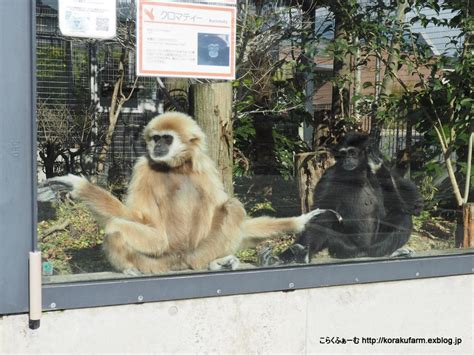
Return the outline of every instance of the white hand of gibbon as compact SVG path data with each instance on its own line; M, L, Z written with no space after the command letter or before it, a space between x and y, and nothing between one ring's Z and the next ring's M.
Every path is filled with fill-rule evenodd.
M314 210L304 214L299 217L298 217L302 223L303 224L305 225L307 223L314 217L324 213L329 212L334 213L337 218L339 222L342 222L342 218L340 214L337 212L331 209L320 209L318 208Z
M79 189L81 185L85 184L88 182L86 178L78 176L72 174L68 174L68 175L56 177L48 179L49 184L59 184L66 187L66 188L70 189L70 194L72 198L78 198L77 194Z

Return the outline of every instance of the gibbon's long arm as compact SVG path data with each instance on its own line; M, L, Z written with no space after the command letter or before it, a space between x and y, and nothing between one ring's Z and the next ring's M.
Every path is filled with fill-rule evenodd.
M111 218L118 217L128 218L132 217L130 212L122 202L115 197L109 192L89 182L86 178L68 174L69 175L49 179L50 182L64 185L72 189L71 195L74 199L78 199L84 202L94 215L98 222L103 226L109 222Z
M264 216L245 220L243 226L243 239L241 247L246 248L251 247L262 241L262 240L287 233L299 233L303 231L306 225L313 217L329 211L335 214L339 222L342 222L342 217L336 211L328 209L316 209L298 217L278 218L266 217Z

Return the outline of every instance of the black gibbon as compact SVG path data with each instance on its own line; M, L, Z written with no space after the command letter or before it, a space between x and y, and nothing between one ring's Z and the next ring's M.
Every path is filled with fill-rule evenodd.
M374 242L375 247L370 250L368 256L382 256L387 255L393 252L392 256L403 255L411 252L409 250L401 249L409 240L413 227L412 216L420 214L423 208L423 199L416 185L410 180L400 177L395 170L390 170L384 162L378 150L371 150L369 157L369 164L371 172L376 176L377 182L382 190L385 212L385 216L380 223L380 227L376 238Z
M332 213L325 213L315 218L309 223L294 245L278 256L278 262L308 262L312 254L328 247L330 256L338 258L373 257L390 255L403 246L409 239L412 228L412 215L420 212L421 198L415 185L410 181L398 177L385 166L378 151L369 146L369 135L353 132L346 135L335 148L335 165L327 169L315 188L313 208L334 210L340 214L342 221Z
M70 175L51 179L52 183L60 183L72 188L71 197L83 200L105 230L104 249L110 263L119 271L132 274L147 273L158 273L186 269L215 269L230 268L235 269L238 265L238 259L232 255L240 248L248 246L267 238L287 233L301 232L307 222L321 211L316 210L298 217L284 218L258 217L249 219L241 202L227 195L215 165L206 153L205 134L192 118L182 113L170 112L158 116L150 121L143 132L148 154L139 159L134 167L126 198L123 203L107 191L91 183L86 178Z

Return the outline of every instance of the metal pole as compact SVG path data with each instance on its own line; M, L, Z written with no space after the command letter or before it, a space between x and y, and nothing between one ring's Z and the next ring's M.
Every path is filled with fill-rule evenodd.
M0 1L0 76L2 80L0 87L0 239L0 257L2 268L0 275L0 314L24 312L28 310L28 253L36 248L36 123L35 118L36 104L35 59L35 19L36 1Z

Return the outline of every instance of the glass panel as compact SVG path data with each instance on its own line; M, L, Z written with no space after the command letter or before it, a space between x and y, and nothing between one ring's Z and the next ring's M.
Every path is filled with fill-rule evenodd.
M470 37L464 38L466 7L436 1L406 9L391 2L363 1L349 9L338 3L329 7L285 6L280 2L239 2L237 22L237 79L229 83L200 79L135 77L135 2L128 0L117 1L117 37L108 41L63 37L58 30L58 1L36 1L38 165L39 194L38 239L43 255L44 282L54 282L181 273L343 262L465 253L473 252L472 219L466 211L473 211L466 177L471 176L472 129L469 115L472 109L472 73L467 60ZM196 120L178 112L190 113ZM207 140L208 154L203 152Z

